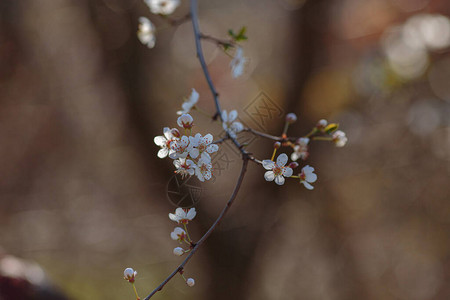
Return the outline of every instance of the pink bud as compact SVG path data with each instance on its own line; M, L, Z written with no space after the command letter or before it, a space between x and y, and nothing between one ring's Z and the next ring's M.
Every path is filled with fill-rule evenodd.
M300 165L296 162L291 162L289 165L289 167L293 169L298 167Z

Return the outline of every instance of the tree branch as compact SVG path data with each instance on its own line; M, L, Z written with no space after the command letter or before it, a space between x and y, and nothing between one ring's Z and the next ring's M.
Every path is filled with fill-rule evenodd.
M145 298L145 300L149 299L159 291L161 291L166 284L178 273L182 272L185 266L205 241L217 227L220 223L233 203L239 191L246 173L249 160L259 163L261 163L248 153L238 141L227 132L227 137L221 140L217 141L217 143L221 142L227 139L231 140L235 146L242 154L242 165L239 177L232 193L229 199L214 223L211 226L208 230L200 239L197 243L192 244L193 248L188 255L178 267L156 288ZM215 119L220 118L220 121L223 122L222 116L222 112L219 100L219 95L215 88L208 70L202 49L201 40L203 36L200 31L198 21L197 0L191 0L190 5L190 12L191 20L193 25L197 55L199 60L205 77L213 97L216 108Z
M162 290L165 285L178 273L182 271L184 267L192 257L197 251L199 247L200 247L216 228L224 217L236 198L239 191L245 175L247 169L248 161L251 159L247 156L243 156L243 160L241 169L239 177L234 188L233 192L230 197L225 206L216 220L208 230L195 245L192 249L189 254L184 260L164 281L148 295L145 299L146 300L150 299L153 295Z

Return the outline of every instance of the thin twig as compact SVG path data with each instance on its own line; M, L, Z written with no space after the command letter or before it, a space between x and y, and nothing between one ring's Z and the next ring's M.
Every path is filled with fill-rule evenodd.
M209 87L212 93L216 108L216 113L214 117L216 119L218 116L222 122L222 112L220 104L218 97L219 95L215 88L215 87L210 76L204 56L201 43L201 34L198 22L198 9L196 0L191 0L190 7L191 16L191 20L193 25L195 40L197 55L199 60Z
M221 46L225 48L230 47L234 47L237 45L231 40L225 40L221 39L208 35L200 33L200 38L204 40L213 42L220 46Z
M178 273L182 271L184 267L200 247L216 228L220 223L233 203L239 191L245 175L247 169L248 161L251 159L247 156L244 156L240 173L239 177L234 188L233 192L230 197L225 206L216 220L208 230L195 245L192 249L189 254L177 268L156 288L144 299L146 300L150 299L153 295L162 290L165 285Z
M190 17L191 19L191 15L190 13L180 18L176 19L169 17L171 16L159 14L157 15L159 16L172 26L174 27L182 24L185 22L189 21Z
M261 163L248 153L238 141L227 132L227 137L222 140L230 139L242 155L242 165L239 177L234 188L233 192L230 197L225 206L216 220L208 230L193 247L189 254L177 268L155 289L144 299L146 300L150 299L153 295L162 290L165 285L178 273L183 271L184 267L193 256L198 249L217 227L233 203L239 191L246 173L249 160L259 163ZM220 121L223 122L222 116L222 112L217 92L210 76L203 53L201 43L201 35L198 23L197 0L191 0L190 5L190 14L193 26L195 38L195 42L197 51L197 56L199 60L210 89L213 96L216 108L215 119L220 118Z
M281 141L285 140L281 137L271 135L261 132L258 131L251 128L246 128L243 130L251 133L257 136L258 136L272 140L277 141Z

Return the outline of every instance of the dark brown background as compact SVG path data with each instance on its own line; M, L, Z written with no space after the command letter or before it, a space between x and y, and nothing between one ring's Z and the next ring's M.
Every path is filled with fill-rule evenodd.
M296 112L300 120L290 131L296 135L304 134L322 117L339 123L348 136L348 145L341 149L326 143L312 143L309 163L316 168L319 179L311 192L292 180L282 187L264 181L262 168L252 164L242 191L228 217L187 267L185 275L196 278L196 286L190 289L177 277L155 299L406 299L448 299L450 295L450 188L450 53L447 48L426 52L424 69L406 78L394 72L384 52L396 38L387 39L388 33L415 15L426 13L450 15L450 2L443 0L310 0L251 0L247 1L200 1L200 23L203 33L224 37L227 29L247 25L249 40L242 45L250 61L243 77L234 81L230 76L229 59L212 44L204 43L206 56L225 109L238 109L242 122L258 128L245 110L263 92L284 112ZM175 209L166 197L166 185L174 170L170 160L157 159L153 136L161 134L163 126L176 126L176 112L193 86L200 92L199 106L212 112L212 99L196 59L190 23L169 29L162 18L152 15L141 0L5 0L0 2L0 245L9 253L40 264L54 283L74 299L133 299L131 288L122 278L123 269L130 266L138 270L137 288L143 296L149 293L181 261L171 253L176 244L168 237L175 224L166 215ZM238 172L239 159L227 149L230 163L205 190L197 208L199 213L192 225L193 235L199 237L209 227L225 202ZM150 51L136 39L138 16L148 16L159 28L156 47ZM271 156L271 144L257 139L249 147L262 159ZM200 132L220 135L220 129L200 115L194 114ZM270 134L280 133L284 117L273 115L262 125ZM399 68L405 75L423 62L423 52ZM188 11L188 2L183 0L174 17L182 17ZM445 25L434 38L445 38ZM399 56L408 60L407 49Z

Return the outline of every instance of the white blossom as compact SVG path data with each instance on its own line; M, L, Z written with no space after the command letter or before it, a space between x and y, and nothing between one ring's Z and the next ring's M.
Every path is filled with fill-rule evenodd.
M193 119L191 115L189 114L182 114L179 118L178 116L177 122L178 126L182 127L186 129L188 129L192 128L193 124Z
M180 174L182 177L183 178L189 175L190 176L194 175L195 173L196 165L192 160L184 158L180 158L173 161L174 164L177 169L175 172L178 174Z
M268 171L264 174L264 178L268 181L275 181L275 183L279 185L283 185L285 181L284 177L288 177L292 176L293 172L292 168L285 166L288 160L288 157L284 152L277 157L276 163L271 160L263 160L262 163L263 167Z
M172 233L171 231L171 235L170 235L173 240L182 242L182 241L186 239L187 234L186 234L185 230L184 230L180 227L176 227Z
M172 131L170 128L166 127L163 130L163 136L157 136L154 138L154 142L156 145L161 147L161 148L158 153L158 157L161 158L165 158L169 153L169 155L173 153L175 151L171 149L171 146L172 142L180 140L178 138L174 136Z
M129 281L130 283L134 282L135 278L137 274L137 271L135 271L131 268L126 268L124 271L124 279Z
M173 13L180 3L180 0L144 0L150 9L150 11L154 14L168 15Z
M314 168L308 165L304 167L303 166L301 173L299 174L300 180L300 181L306 188L310 190L314 189L314 187L309 183L313 183L317 180L317 176L314 172Z
M300 158L300 159L304 160L309 156L308 149L309 138L299 138L297 141L297 142L293 149L294 151L291 155L291 160L296 161Z
M191 109L195 106L198 101L199 97L199 93L194 89L193 88L191 94L188 99L186 99L182 105L182 110L178 111L177 114L180 115L189 113Z
M342 147L346 144L348 139L347 139L346 135L343 131L339 130L335 131L332 136L333 141L337 147Z
M224 130L228 132L229 133L231 137L236 138L236 134L244 129L244 128L241 122L235 121L237 119L238 115L237 111L235 110L230 111L228 115L226 110L223 110L222 113L223 126Z
M185 253L184 249L180 247L177 247L173 249L173 254L178 255L176 256L181 256Z
M243 56L243 51L242 47L237 47L236 50L235 55L230 64L232 71L232 78L236 78L240 77L243 73L245 65L247 61L247 58Z
M188 224L188 222L192 220L196 215L196 211L195 208L188 209L178 208L175 210L175 214L169 213L169 216L170 220L177 222L180 224Z
M198 132L195 136L191 136L189 137L190 143L191 144L193 148L190 152L190 156L193 158L197 158L199 154L201 154L201 158L206 162L210 162L211 160L210 154L217 152L219 148L219 146L215 144L212 144L213 140L213 136L210 134L208 134L202 137L203 136L199 133Z
M199 180L203 182L206 180L210 180L212 176L212 171L211 173L212 166L211 162L206 159L205 160L203 156L199 159L197 166L197 170L196 168L195 174Z
M139 19L139 23L137 35L141 43L145 45L149 48L153 48L155 45L155 27L151 21L148 18L144 17L140 17Z
M173 159L182 158L186 158L187 156L193 148L192 149L192 145L190 145L188 136L182 136L181 139L176 140L174 141L170 144L169 157Z
M195 280L193 278L189 278L186 280L186 284L190 287L193 287L195 284Z

